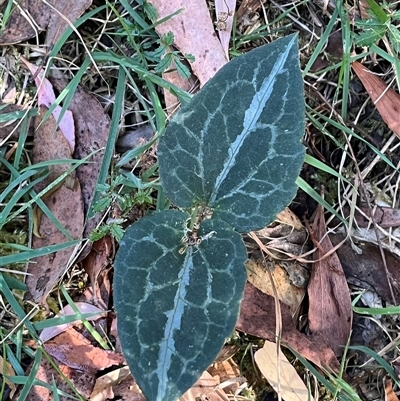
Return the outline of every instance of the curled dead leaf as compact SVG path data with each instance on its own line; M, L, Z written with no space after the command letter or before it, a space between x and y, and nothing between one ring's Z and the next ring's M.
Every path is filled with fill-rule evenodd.
M392 88L388 88L387 84L381 79L370 71L359 62L352 62L352 68L362 82L368 93L374 103L382 118L391 130L400 138L400 122L398 117L400 110L400 96Z
M396 394L393 390L393 387L392 380L390 377L386 377L384 380L385 388L385 401L399 401L399 400Z
M56 359L70 368L89 373L99 371L114 365L121 365L124 361L123 356L113 351L107 351L94 346L81 334L72 328L68 328L66 331L58 335L53 339L48 341L44 346L45 350Z

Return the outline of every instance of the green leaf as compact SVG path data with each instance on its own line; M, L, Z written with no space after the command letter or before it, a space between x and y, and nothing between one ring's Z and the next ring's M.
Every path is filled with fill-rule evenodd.
M386 32L387 28L386 26L378 25L372 26L374 25L366 25L364 32L359 33L361 34L356 35L357 45L362 46L369 46L381 39L383 38Z
M380 23L384 24L388 22L390 19L389 14L384 11L382 7L374 0L366 0L367 5L368 3L369 8L369 12L370 12L378 19Z
M390 42L396 52L399 53L400 51L400 33L398 29L397 29L395 25L389 24L388 29L388 36L390 40Z
M25 283L13 277L3 273L0 273L1 274L2 274L5 281L5 282L10 289L13 290L27 291L28 289Z
M162 35L160 40L161 44L165 47L172 46L174 42L174 34L171 32L167 32L166 34Z
M247 258L246 250L240 236L225 222L214 220L203 220L196 237L203 239L199 245L189 246L182 239L190 239L186 226L189 214L175 210L167 210L143 218L128 228L120 244L120 248L115 261L115 272L114 287L115 305L118 315L118 331L126 359L136 380L148 401L173 401L192 386L201 374L213 361L224 342L225 338L231 334L236 322L246 279L244 263Z
M165 71L170 65L172 61L173 57L173 54L171 53L166 53L164 57L159 61L155 68L155 70L157 73L161 73Z
M225 65L177 114L168 126L164 135L160 140L158 151L161 182L167 195L175 205L186 209L198 203L214 210L214 217L226 221L239 232L246 232L264 227L294 198L297 188L295 183L304 159L304 148L301 143L304 127L304 108L303 85L298 59L297 36L291 35L267 45L257 48Z
M191 72L189 68L185 65L182 62L179 58L180 57L175 57L174 60L175 65L176 69L180 76L186 79L187 79L191 76Z

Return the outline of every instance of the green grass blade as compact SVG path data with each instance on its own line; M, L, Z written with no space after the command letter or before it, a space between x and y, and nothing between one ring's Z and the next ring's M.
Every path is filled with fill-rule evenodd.
M327 26L325 27L322 35L310 58L305 67L303 71L303 76L306 76L317 58L321 55L331 33L334 27L337 23L337 19L339 12L338 7L335 7L329 22Z
M347 134L356 138L366 144L375 154L379 156L379 158L386 162L391 168L398 172L398 170L388 158L381 151L371 144L366 140L358 135L358 134L347 127L333 120L318 112L314 111L313 112L313 113L323 120L328 123L334 127Z
M93 327L89 322L89 321L84 318L81 318L82 322L85 327L93 337L100 345L103 349L108 350L111 348L108 345L99 334ZM63 286L62 285L61 289L64 296L68 303L77 315L78 314L79 314L83 316L78 309L70 296Z
M55 252L59 251L78 244L82 241L80 240L73 240L75 241L70 241L63 243L41 248L29 250L29 251L19 253L0 257L0 266L4 266L13 263L19 263L24 262L33 258L46 255ZM7 246L11 246L11 244L6 244Z
M397 385L398 386L400 386L400 381L396 374L394 370L387 361L374 351L367 347L363 346L350 346L349 349L353 350L357 350L362 352L371 357L388 373Z
M28 171L27 171L20 175L15 179L11 181L10 182L9 184L3 191L0 195L0 203L3 202L6 197L16 188L16 192L21 192L21 189L18 190L17 187L21 185L24 181L28 180L31 177L40 172L41 171L36 169L32 169ZM1 161L6 159L3 159L0 155L0 163ZM0 216L0 223L2 219Z
M306 163L317 168L317 169L321 170L338 178L339 179L344 181L350 185L353 186L347 179L333 169L314 157L307 154L306 153L305 159L305 163Z
M30 393L33 386L34 386L35 378L39 370L42 356L42 352L40 348L38 348L35 355L34 362L33 362L31 370L28 376L25 384L20 394L18 401L23 401L27 398Z
M57 42L53 47L49 55L50 60L58 56L61 49L70 36L74 31L70 26L61 36L57 41ZM100 13L107 8L107 5L102 5L90 11L85 13L85 14L73 23L74 27L77 28L91 18Z
M338 101L340 87L342 89L341 110L341 116L345 122L347 118L348 106L349 95L350 73L350 56L352 49L351 32L350 23L350 19L347 12L347 8L343 4L343 0L337 0L336 8L339 9L339 13L341 21L342 31L343 53L341 67L339 72L339 76L337 88L334 98L334 104Z
M21 321L24 321L24 323L33 338L37 338L38 337L35 329L30 321L26 319L26 315L19 303L15 298L13 294L5 281L2 273L0 273L0 293L4 293L3 294L10 306Z
M364 315L399 315L400 313L400 306L389 306L391 307L379 308L369 308L357 307L353 307L353 311L356 313Z
M108 139L97 184L104 185L108 177L108 173L113 156L115 147L115 144L118 137L120 120L123 112L123 104L125 91L126 77L125 69L119 68L118 81L116 89L114 105ZM100 194L101 193L97 192L94 196L86 218L89 219L95 215L95 212L92 207L98 202Z
M18 170L21 163L22 157L24 150L25 145L28 134L29 125L28 124L30 120L30 118L28 118L29 112L27 116L26 113L24 117L22 120L21 124L19 128L19 132L18 145L15 154L13 166Z
M35 322L33 325L37 331L42 330L46 328L49 328L64 324L67 324L75 322L84 321L93 317L97 317L105 312L87 313L82 313L77 309L75 305L74 306L77 311L75 314L62 316L57 317L44 320L39 322Z
M296 183L300 189L301 189L317 202L334 215L344 223L346 227L348 226L348 222L339 214L336 211L333 207L326 202L326 200L321 197L303 178L299 177L296 181Z
M390 19L389 15L380 7L378 3L377 3L373 0L366 0L366 2L371 10L374 16L378 19L381 24L386 24Z
M8 274L3 274L3 277L7 285L10 289L11 290L17 290L22 291L24 292L28 290L28 289L25 283L11 276L6 275Z

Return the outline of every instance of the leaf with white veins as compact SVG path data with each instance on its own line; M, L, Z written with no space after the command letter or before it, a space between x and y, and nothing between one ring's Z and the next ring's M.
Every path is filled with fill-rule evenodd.
M274 219L292 200L297 190L295 183L304 159L304 146L300 143L304 130L304 109L303 84L298 62L297 36L291 35L267 45L257 48L227 64L173 118L159 144L160 177L167 196L178 206L186 208L198 203L214 209L214 216L227 222L241 233L262 228Z

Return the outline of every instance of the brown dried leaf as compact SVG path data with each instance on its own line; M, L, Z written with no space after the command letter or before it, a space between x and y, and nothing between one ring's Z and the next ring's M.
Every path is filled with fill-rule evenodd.
M267 270L269 266L273 267L269 272L272 276L280 301L289 306L293 317L297 313L304 298L305 294L305 288L296 287L290 280L289 276L286 271L277 263L268 263L267 266L260 260L250 259L246 264L248 272L248 281L254 286L266 294L273 296L274 294L269 275Z
M76 130L76 148L74 154L74 159L83 159L96 150L96 153L88 159L89 163L81 165L77 168L77 176L82 186L85 215L86 216L94 196L97 183L104 155L104 148L106 147L109 133L110 120L98 100L78 86L67 109L71 110L74 117ZM100 221L102 217L101 213L98 213L90 219L87 220L84 229L83 237L87 238ZM63 79L49 78L55 88L61 92L68 83ZM78 260L82 260L90 251L90 247L86 247L84 251L80 256Z
M195 86L196 80L193 75L188 79L183 78L175 69L171 71L165 72L162 75L163 78L169 82L188 92L192 92L192 91ZM166 111L169 113L173 113L178 107L180 103L177 97L173 95L170 91L164 88L163 90L164 94L164 98L166 106Z
M95 305L103 310L109 309L109 303L112 290L112 287L110 279L109 274L111 267L109 267L105 270L101 271L97 277L95 284L87 287L83 293L78 299L82 302L86 302ZM87 259L85 258L83 262Z
M375 207L371 210L367 207L360 206L359 209L357 208L355 212L355 220L357 221L357 225L364 228L369 227L372 225L371 219L373 218L376 224L382 228L386 228L400 226L400 209L396 208L384 207L379 206ZM364 217L362 213L359 210L360 209L367 217Z
M92 0L75 0L66 2L62 0L48 0L48 3L42 0L25 0L19 3L18 7L15 7L9 19L5 28L0 35L0 44L2 45L19 43L26 40L34 37L41 31L47 29L47 33L45 42L47 46L54 45L67 28L76 21L91 4ZM34 30L34 26L38 27L38 31Z
M207 370L218 383L219 384L223 384L223 389L225 393L230 393L234 394L238 389L241 383L245 383L245 378L241 377L239 365L231 358L221 362L216 362L211 366Z
M295 213L293 213L288 207L278 214L276 220L277 220L282 223L293 227L294 230L298 230L299 231L304 230L304 227L300 220Z
M55 358L70 368L89 373L104 369L114 365L118 365L124 362L123 356L113 351L108 351L95 347L82 335L73 328L68 328L68 330L60 334L56 337L45 344L44 347L46 351Z
M28 271L31 275L27 277L26 283L30 293L26 297L36 302L44 302L46 297L63 273L74 250L74 246L54 253L36 258L28 264ZM82 237L84 219L82 197L79 181L75 177L73 189L64 182L60 188L49 195L43 200L53 214L69 233L74 240ZM56 128L56 121L52 115L46 121L42 121L47 109L41 106L38 115L35 119L35 126L36 130L34 139L33 156L34 163L59 159L71 159L70 147L60 130ZM51 222L44 214L40 219L38 231L42 238L34 236L32 246L36 249L69 241ZM71 166L67 164L50 166L50 175L34 187L35 191L39 192L52 182ZM70 176L74 178L74 171Z
M2 356L0 354L0 357L1 375L0 375L1 380L5 380L6 384L9 386L10 390L10 399L12 399L15 393L17 388L15 384L9 380L6 376L11 377L15 376L16 374L12 366L8 361L4 360ZM1 377L2 375L3 377L2 379Z
M90 279L92 289L93 290L85 294L86 298L91 301L95 301L96 305L107 310L109 301L111 288L110 282L109 282L106 270L109 265L112 258L113 249L113 241L110 236L106 236L101 239L93 243L91 251L83 261L82 263L84 268Z
M357 286L364 285L367 289L369 285L381 297L385 300L391 302L392 297L385 271L380 251L378 246L367 242L360 244L362 250L362 254L358 254L353 250L349 241L344 242L336 252L339 257L348 282ZM394 296L400 300L400 290L397 283L400 283L400 260L391 252L384 250L385 257L387 265L393 285ZM344 236L339 234L329 236L334 246L335 246L343 241Z
M312 267L312 272L308 286L309 306L308 318L310 331L313 333L318 333L322 334L337 356L341 355L350 335L352 320L352 310L350 294L347 283L339 258L335 252L326 257L323 257L333 249L332 243L326 233L326 227L323 208L319 205L313 224L311 236L317 248L314 254L315 262Z
M294 368L290 363L282 351L279 348L280 366L280 370L278 370L278 365L277 344L269 341L265 341L263 348L257 351L254 356L257 365L264 376L277 393L280 389L281 398L286 401L307 401L310 399L308 389Z
M247 282L245 289L244 298L242 302L239 318L235 329L271 341L275 341L276 320L275 315L275 302L274 298L261 292ZM282 317L282 345L287 345L293 349L305 358L311 361L321 368L325 368L335 372L339 371L339 363L332 350L321 335L306 336L298 331L291 316L290 309L285 305L281 303L280 305Z
M342 59L343 57L343 48L342 35L342 31L343 30L339 29L330 34L328 39L328 43L325 50L329 55L336 59Z
M227 401L229 400L223 391L215 388L219 383L206 371L204 371L200 378L196 382L190 389L179 398L179 401L195 401L199 400L216 401Z
M235 345L224 345L223 347L215 359L214 363L222 362L232 357L238 352L239 348Z
M164 18L180 9L184 9L179 14L169 19L165 22L157 26L156 29L160 36L170 32L174 34L176 47L184 54L190 53L195 57L195 61L191 65L194 73L200 81L202 87L221 67L227 63L227 60L221 45L216 36L213 24L205 1L190 2L183 0L152 0L150 1L157 10L159 19Z
M76 398L76 390L83 396L88 398L93 388L95 381L95 373L88 373L74 370L62 364L55 361L62 374L71 382L74 389L72 389L64 377L60 375L47 359L43 357L42 359L37 373L35 379L46 383L50 386L56 385L57 389L73 397L60 397L60 400L64 401ZM38 385L31 388L26 400L29 401L53 401L54 397L52 393L48 388ZM23 387L21 386L16 395L13 399L16 400L20 399L19 396ZM34 363L33 361L25 374L29 374Z
M400 122L398 117L400 110L400 96L392 89L387 87L387 84L377 76L370 71L359 62L352 62L352 68L362 82L368 93L374 103L382 118L391 130L400 138Z
M7 139L5 138L12 139L17 139L19 136L19 131L17 126L20 122L20 119L17 119L9 121L0 123L0 140ZM6 114L14 112L23 111L24 107L16 104L9 104L0 110L0 116ZM0 103L1 108L5 103Z
M386 377L388 378L385 378L385 401L399 401L399 400L396 394L393 390L393 385L392 380L390 377Z
M128 367L124 367L108 373L102 376L97 379L93 390L90 396L90 401L104 401L118 398L125 400L136 401L146 401L140 390L131 375Z

